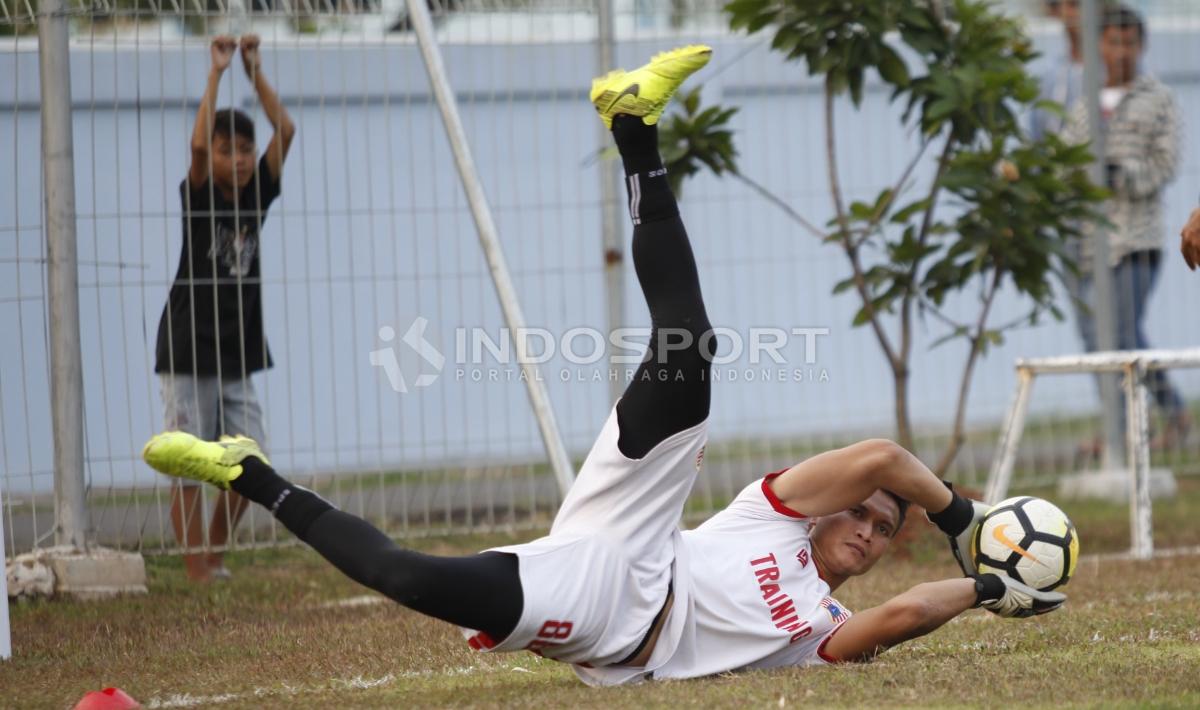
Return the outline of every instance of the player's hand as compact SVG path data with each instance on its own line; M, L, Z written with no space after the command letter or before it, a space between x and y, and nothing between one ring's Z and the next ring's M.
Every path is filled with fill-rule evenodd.
M213 69L219 72L223 72L229 65L238 46L236 38L228 35L218 35L212 39L210 50L211 60Z
M259 51L261 42L259 35L255 34L246 34L241 36L240 42L242 59L247 75L253 78L258 72L261 66L261 56Z
M1005 575L985 574L974 577L985 586L998 588L990 594L996 598L981 600L980 606L1000 616L1008 618L1023 618L1048 613L1058 609L1066 602L1066 596L1058 592L1042 592ZM1002 592L999 588L1002 583Z
M964 531L957 536L949 538L951 550L965 576L974 576L977 571L973 558L970 552L971 541L984 517L990 508L986 503L969 499L973 508L973 516L971 521Z
M1181 251L1189 268L1194 271L1200 264L1200 208L1193 210L1187 223L1181 231Z

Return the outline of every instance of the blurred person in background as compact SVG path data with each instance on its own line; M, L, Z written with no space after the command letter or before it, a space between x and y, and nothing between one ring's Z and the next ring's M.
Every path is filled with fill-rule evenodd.
M1143 325L1148 301L1159 274L1165 229L1163 218L1163 190L1176 176L1181 149L1182 132L1178 107L1172 92L1154 76L1140 70L1140 60L1147 43L1146 27L1140 15L1127 5L1108 5L1102 15L1100 49L1106 77L1100 95L1101 131L1105 138L1104 171L1106 186L1113 193L1104 208L1111 227L1091 227L1081 241L1080 288L1083 303L1093 304L1094 238L1106 237L1110 253L1108 267L1112 268L1117 350L1149 349ZM1166 420L1153 442L1157 449L1181 444L1192 426L1184 401L1162 370L1148 374L1148 386ZM1068 143L1085 143L1090 140L1086 101L1080 100L1073 105L1063 134ZM1079 329L1088 351L1098 350L1094 315L1090 312L1079 312ZM1124 405L1119 412L1124 427Z
M1081 98L1083 86L1083 60L1080 23L1080 0L1050 0L1044 3L1047 15L1062 22L1067 45L1060 52L1048 52L1049 58L1044 71L1039 78L1041 98L1054 101L1062 106L1064 113ZM1066 114L1036 107L1030 115L1030 132L1035 141L1048 133L1061 133L1066 124Z

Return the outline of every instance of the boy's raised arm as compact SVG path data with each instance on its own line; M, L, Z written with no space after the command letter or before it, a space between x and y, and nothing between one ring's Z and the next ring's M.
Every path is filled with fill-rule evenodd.
M266 152L268 167L276 180L280 179L282 172L282 166L295 133L295 126L275 91L266 78L261 66L260 37L254 33L241 36L241 52L245 70L254 87L264 111L274 129L274 134Z
M230 63L237 48L237 41L233 36L220 35L213 38L210 46L211 64L205 91L198 110L191 141L191 162L188 175L190 184L197 187L203 184L209 176L210 164L210 149L212 141L212 117L215 111L216 98L221 76Z

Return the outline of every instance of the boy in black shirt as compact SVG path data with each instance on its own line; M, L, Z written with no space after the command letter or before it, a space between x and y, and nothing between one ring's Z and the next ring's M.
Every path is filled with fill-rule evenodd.
M236 109L214 110L219 83L240 44L233 36L217 36L210 45L211 67L191 140L191 162L187 178L179 185L183 207L183 243L179 267L158 327L155 372L160 375L167 429L182 430L210 440L227 433L263 437L262 412L248 375L273 365L263 334L260 268L258 254L259 236L269 205L279 195L282 166L296 129L262 71L258 35L243 35L240 42L243 65L275 133L257 163L253 119ZM176 485L172 492L171 517L178 541L187 549L204 545L200 488ZM209 545L223 546L247 504L234 493L224 493L217 499L209 531ZM220 553L184 554L187 575L196 582L227 575Z

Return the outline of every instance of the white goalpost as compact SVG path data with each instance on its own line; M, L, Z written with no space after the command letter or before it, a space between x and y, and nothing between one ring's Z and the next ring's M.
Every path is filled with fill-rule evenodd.
M1200 348L1175 350L1116 351L1031 359L1018 359L1016 366L1018 382L1014 399L1005 421L985 492L985 501L992 504L1006 498L1024 426L1035 377L1041 375L1076 373L1122 373L1126 412L1126 449L1129 486L1131 547L1129 555L1136 559L1149 559L1154 553L1152 528L1148 393L1145 383L1147 373L1158 370L1200 367Z

